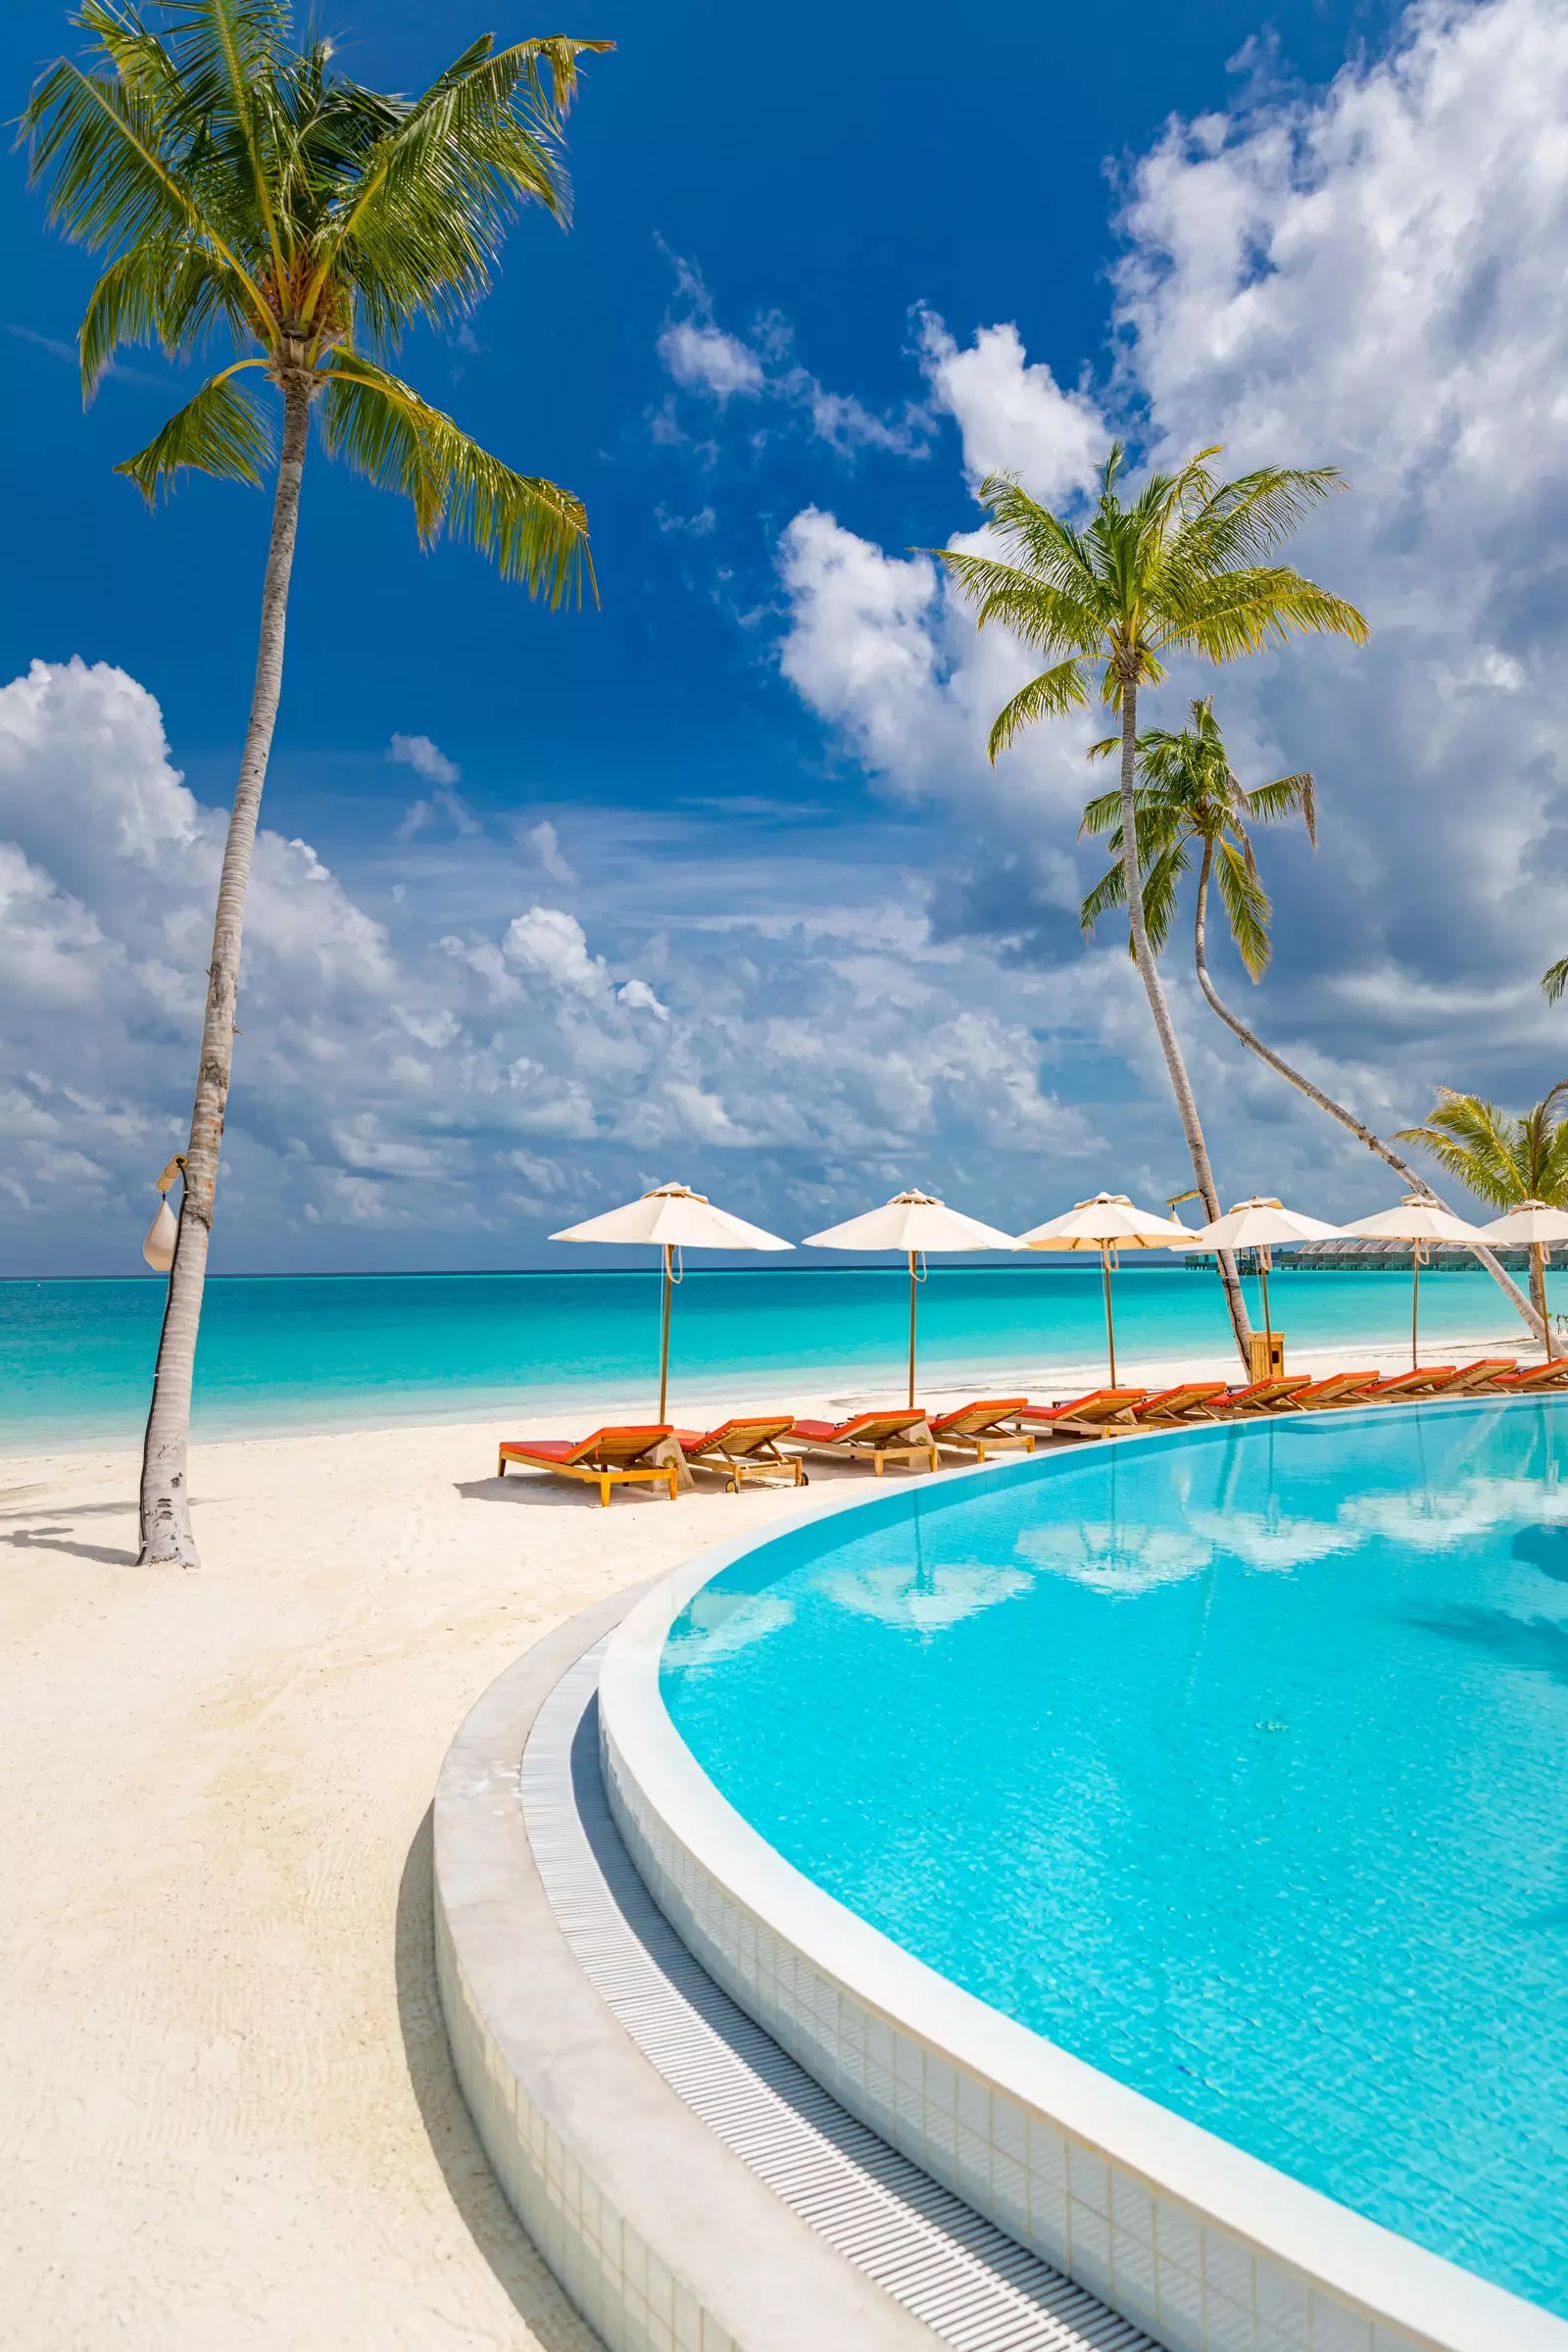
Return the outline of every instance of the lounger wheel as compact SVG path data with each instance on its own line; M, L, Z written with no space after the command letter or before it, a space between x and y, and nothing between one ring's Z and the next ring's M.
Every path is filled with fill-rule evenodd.
M809 1486L810 1482L808 1474L802 1468L797 1483L801 1486Z
M739 1482L733 1477L726 1480L724 1491L728 1494L738 1494L740 1490Z

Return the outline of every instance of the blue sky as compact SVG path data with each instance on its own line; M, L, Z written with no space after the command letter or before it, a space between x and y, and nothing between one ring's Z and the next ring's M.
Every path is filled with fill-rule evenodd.
M951 16L857 5L832 20L833 47L791 39L776 13L614 6L495 25L608 34L570 125L576 226L519 221L496 291L460 338L416 340L406 372L507 459L571 485L589 503L603 610L549 615L460 548L419 555L406 510L312 455L236 1073L219 1263L239 1266L539 1263L548 1228L671 1173L794 1235L914 1180L1016 1226L1106 1182L1163 1196L1184 1182L1180 1139L1115 943L1082 947L1071 911L1094 867L1073 843L1084 729L985 770L983 725L1015 679L908 553L976 527L973 477L1000 463L1069 504L1114 429L1155 453L1221 438L1238 461L1341 462L1357 488L1302 544L1302 561L1369 610L1370 653L1305 647L1218 682L1217 701L1248 779L1310 763L1325 793L1324 848L1270 844L1280 954L1251 1009L1385 1127L1421 1115L1439 1079L1531 1100L1558 1076L1559 1032L1532 985L1561 948L1557 530L1565 423L1554 403L1565 214L1550 142L1568 61L1560 13L1536 0L1474 8L1132 8L1112 59L1092 14L1006 7ZM0 627L0 952L18 1012L0 1074L0 1269L128 1269L154 1173L178 1136L200 1002L202 879L245 722L267 504L193 477L156 517L112 471L178 398L159 356L132 354L83 417L70 355L92 265L52 238L13 158L5 180L14 545ZM1235 1054L1172 970L1225 1192L1286 1187L1326 1214L1382 1201L1379 1174ZM351 71L391 87L417 84L486 18L402 3L345 28ZM26 1L3 30L12 94L69 38L62 13Z

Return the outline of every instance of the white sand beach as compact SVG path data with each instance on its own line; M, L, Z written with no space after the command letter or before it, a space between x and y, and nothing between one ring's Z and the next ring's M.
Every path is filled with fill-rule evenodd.
M407 2347L414 2352L522 2345L573 2352L591 2342L503 2205L466 2120L447 2059L430 1960L427 1811L443 1750L471 1701L521 1648L575 1608L794 1507L788 1492L622 1494L605 1511L591 1490L524 1476L494 1481L495 1445L516 1422L242 1441L197 1448L192 1472L201 1572L136 1569L133 1454L62 1453L0 1462L0 1880L6 1889L0 2014L6 2224L0 2265L5 2342L21 2352L105 2347ZM1034 1373L1034 1395L1071 1394ZM1177 1368L1138 1364L1141 1382Z

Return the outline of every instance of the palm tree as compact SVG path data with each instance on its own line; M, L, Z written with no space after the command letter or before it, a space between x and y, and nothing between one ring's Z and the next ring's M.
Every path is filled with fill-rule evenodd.
M322 37L294 44L284 0L163 0L156 24L120 0L86 0L74 22L90 38L82 60L60 59L39 78L23 121L34 180L47 184L50 219L67 238L112 257L91 293L79 336L84 395L89 399L121 343L150 343L183 361L223 336L236 352L121 470L155 504L184 466L260 487L276 465L255 683L221 873L182 1200L144 1449L141 1494L141 1561L198 1565L186 1490L190 1395L232 1054L243 912L281 682L285 613L312 410L326 451L410 499L422 545L450 530L555 607L591 580L585 509L568 491L505 466L384 365L412 325L449 325L482 298L509 220L526 203L567 219L561 131L581 53L610 43L530 38L500 51L481 35L416 99L380 95L341 75ZM256 391L264 381L281 397L281 445Z
M935 550L977 610L978 627L997 620L1049 664L1003 709L990 731L989 754L993 763L1028 724L1087 707L1097 669L1100 700L1120 714L1122 853L1134 955L1166 1063L1200 1197L1211 1220L1221 1212L1196 1103L1169 1011L1144 915L1136 802L1138 691L1162 680L1170 655L1199 655L1218 664L1302 632L1330 632L1363 642L1368 624L1353 607L1271 558L1308 511L1344 485L1337 469L1261 468L1222 484L1207 467L1218 448L1203 449L1175 473L1153 473L1125 505L1116 487L1124 469L1124 448L1117 442L1102 466L1094 514L1082 529L1038 504L1009 475L991 475L980 491L1004 561L984 553ZM1219 1262L1239 1349L1247 1362L1250 1329L1232 1256L1222 1251Z
M1399 1140L1420 1145L1481 1201L1501 1212L1533 1200L1568 1210L1568 1082L1562 1080L1525 1115L1514 1118L1481 1097L1440 1088L1437 1106L1425 1125L1399 1131ZM1545 1338L1547 1331L1544 1251L1538 1244L1531 1255L1531 1295Z
M1196 848L1200 851L1195 911L1195 964L1200 987L1213 1011L1245 1046L1398 1173L1410 1189L1438 1200L1432 1186L1362 1122L1271 1049L1225 1004L1213 983L1206 958L1207 903L1211 881L1216 883L1232 938L1254 984L1271 956L1271 905L1259 877L1248 824L1271 823L1299 814L1316 848L1315 782L1306 770L1247 791L1232 770L1210 697L1190 704L1191 726L1177 734L1153 729L1138 739L1143 784L1136 793L1147 928L1155 955L1163 951L1174 919L1178 887ZM1100 915L1125 904L1125 871L1119 857L1083 903L1080 919L1088 932ZM1479 1246L1474 1252L1543 1346L1547 1344L1546 1326L1492 1251ZM1088 805L1080 832L1110 835L1108 848L1120 853L1120 795L1106 792ZM1109 756L1114 738L1093 746L1091 757Z
M1568 985L1568 956L1554 962L1544 973L1540 984L1549 1005L1557 1004Z

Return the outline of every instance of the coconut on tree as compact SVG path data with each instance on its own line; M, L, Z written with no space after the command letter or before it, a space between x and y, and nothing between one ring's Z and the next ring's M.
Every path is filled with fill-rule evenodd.
M993 764L1029 725L1087 708L1095 695L1120 717L1120 832L1133 955L1151 1008L1205 1214L1214 1221L1221 1209L1200 1117L1145 920L1136 799L1139 694L1163 680L1169 660L1187 655L1220 664L1303 633L1330 633L1361 643L1369 632L1359 611L1274 558L1306 514L1345 485L1337 468L1262 467L1226 482L1209 470L1218 447L1203 449L1176 472L1152 472L1135 494L1123 499L1124 450L1117 442L1102 467L1094 510L1082 526L1041 505L1009 474L992 474L980 487L996 553L936 549L983 627L998 622L1047 665L1006 704L992 726L988 749ZM1239 1351L1247 1364L1250 1332L1233 1256L1221 1251L1219 1264Z
M446 532L474 545L508 577L556 606L592 584L584 506L567 490L506 466L392 371L387 363L413 326L451 327L483 298L509 222L531 204L564 224L569 210L562 133L581 53L612 44L563 37L530 38L500 49L480 35L417 97L381 94L347 77L318 33L296 40L282 0L169 0L146 16L114 0L86 0L74 21L88 38L82 57L58 61L39 77L23 121L33 180L46 188L51 220L67 238L110 258L90 296L79 338L84 396L90 399L120 345L147 343L183 362L224 343L234 354L121 470L155 504L185 467L274 491L255 683L221 870L180 1214L143 1455L141 1561L198 1564L189 1515L187 1454L192 1379L232 1056L245 897L282 679L285 614L312 416L324 451L411 500L421 545Z
M1434 1188L1356 1116L1267 1045L1220 997L1206 960L1209 889L1216 889L1233 943L1255 985L1272 956L1272 906L1259 874L1250 828L1298 818L1316 848L1316 793L1313 775L1304 770L1248 790L1235 777L1210 697L1192 701L1186 729L1146 731L1137 742L1140 782L1135 793L1146 927L1154 955L1164 952L1177 915L1179 884L1198 859L1194 919L1194 966L1203 995L1216 1015L1250 1052L1396 1171L1412 1190L1438 1200ZM1105 837L1114 861L1082 903L1081 920L1087 933L1103 914L1126 906L1126 870L1121 857L1120 793L1107 791L1087 806L1080 834ZM1492 1251L1479 1246L1474 1252L1543 1346L1547 1342L1544 1305L1537 1311ZM1092 747L1091 758L1108 757L1118 746L1112 737Z

